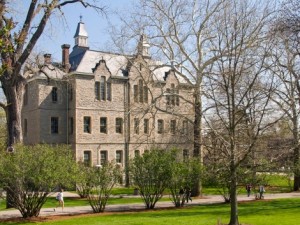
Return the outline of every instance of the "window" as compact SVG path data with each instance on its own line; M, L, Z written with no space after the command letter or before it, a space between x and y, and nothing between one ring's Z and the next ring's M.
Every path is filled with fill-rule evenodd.
M58 91L57 87L53 87L51 92L52 100L53 103L56 103L58 99L58 96L57 91Z
M188 134L188 121L184 120L186 121L183 121L183 134L186 135Z
M134 85L134 102L138 102L138 85Z
M84 125L83 123L84 127L84 133L91 133L91 118L89 117L84 117Z
M184 160L188 160L189 156L189 150L187 149L183 149L183 158Z
M105 101L106 99L106 77L102 76L101 75L100 84L100 100L101 100Z
M135 150L134 153L135 158L136 157L140 156L140 151L139 150Z
M105 117L101 117L100 120L100 133L107 133L107 118Z
M107 162L108 158L107 160L107 151L104 151L104 150L100 152L100 164L103 165Z
M83 161L85 166L91 166L91 152L89 151L84 151Z
M143 81L141 80L139 80L139 102L142 103L143 103Z
M51 117L51 134L58 134L58 117Z
M175 91L176 95L175 99L176 97L176 106L179 106L179 91L177 88Z
M149 134L149 119L144 119L144 132L145 134Z
M107 82L107 100L110 101L111 101L111 82Z
M116 153L116 163L122 163L122 151L121 150L117 150Z
M170 123L170 128L171 134L175 134L176 132L176 120L171 120Z
M28 103L28 86L26 83L24 90L24 105L27 105Z
M171 105L173 105L174 107L175 103L175 94L174 96L175 92L174 94L175 90L175 85L173 84L171 84Z
M143 92L144 96L144 103L148 103L148 89L145 85L143 88L144 88L144 94Z
M69 134L73 134L74 125L73 122L74 124L73 117L69 117Z
M164 121L160 119L158 121L158 132L157 130L158 134L162 134L164 131Z
M138 118L134 118L134 132L135 134L139 134L139 119Z
M26 138L28 130L27 123L27 119L24 119L24 135Z
M166 104L169 105L170 105L170 90L168 87L166 90Z
M123 129L123 119L121 118L116 118L116 133L122 133Z
M100 82L95 82L95 98L98 100L100 100Z

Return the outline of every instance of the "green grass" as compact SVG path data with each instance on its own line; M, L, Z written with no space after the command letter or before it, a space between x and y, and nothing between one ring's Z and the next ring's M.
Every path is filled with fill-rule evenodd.
M0 223L0 225L4 224L15 225L28 225L32 224L39 225L117 225L125 224L132 225L147 225L145 224L165 225L169 224L176 225L186 224L201 225L215 225L218 219L224 223L228 223L230 208L228 204L217 204L215 205L197 206L180 209L161 210L157 210L145 212L127 213L103 215L101 214L84 217L77 217L66 220L30 223L31 222L23 222L19 223L11 222ZM239 215L240 223L255 225L290 225L299 224L300 219L299 210L300 201L299 197L294 199L286 199L267 201L259 201L240 203L239 206Z

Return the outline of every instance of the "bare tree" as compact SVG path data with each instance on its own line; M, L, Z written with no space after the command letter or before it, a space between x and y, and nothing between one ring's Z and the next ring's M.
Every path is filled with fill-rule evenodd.
M215 30L210 29L215 22L215 18L224 6L224 0L211 1L207 0L203 1L189 0L159 1L160 0L142 0L137 4L135 9L129 15L132 17L124 19L124 27L119 39L124 40L125 37L134 37L142 32L147 34L152 50L152 56L159 59L167 64L153 65L153 71L165 66L169 66L179 78L184 80L192 86L191 95L193 100L189 100L174 92L169 92L163 89L160 96L155 98L153 103L156 110L161 111L180 116L178 112L164 108L161 104L161 99L170 96L170 98L178 97L180 100L193 109L194 118L190 120L193 125L193 156L201 161L203 156L202 153L202 131L203 103L202 101L203 89L202 85L204 77L211 68L214 62L220 58L221 54L212 54L212 43L216 40ZM201 181L193 190L193 195L199 195L201 192Z
M274 34L272 40L276 45L272 52L272 59L276 66L272 71L273 73L277 75L278 81L278 87L276 92L276 96L273 100L285 114L291 123L291 131L293 139L293 155L294 191L298 191L300 187L300 142L299 117L300 95L300 85L299 81L300 77L300 69L299 65L300 61L300 37L299 39L300 30L299 26L300 20L300 5L298 1L292 1L284 1L277 20L273 24L272 34Z
M55 11L62 13L65 6L78 3L85 7L92 7L99 11L103 11L103 7L97 6L96 0L50 0L32 0L28 2L28 9L23 21L15 21L15 18L10 13L11 1L1 0L0 3L0 46L1 60L0 79L3 91L6 98L6 103L1 102L0 105L6 112L8 136L7 145L10 146L16 143L23 141L21 125L21 109L23 102L23 94L26 81L22 69L25 63L42 34L50 18Z
M272 108L269 107L270 97L273 88L272 83L272 77L268 77L265 67L265 63L270 50L267 41L266 31L268 27L269 19L271 19L271 8L267 1L263 2L253 1L226 1L223 9L215 19L215 23L209 28L215 31L217 41L212 43L213 46L211 54L218 57L205 81L207 102L208 109L205 116L207 126L219 141L220 149L220 154L225 161L224 165L228 172L228 183L230 194L231 213L229 225L238 225L239 221L238 217L237 186L239 179L239 170L243 162L250 157L254 150L256 141L261 133L270 125ZM270 117L266 120L267 115Z

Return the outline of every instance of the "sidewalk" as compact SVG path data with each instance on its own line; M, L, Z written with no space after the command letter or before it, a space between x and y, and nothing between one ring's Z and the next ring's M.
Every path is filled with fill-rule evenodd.
M88 213L93 213L91 206L83 206L69 207L65 206L63 213L59 207L54 213L53 208L43 208L40 213L40 216L67 215L72 215ZM125 211L140 210L145 209L144 203L133 203L131 204L123 204L107 205L105 211L106 212L120 212ZM186 204L187 206L192 205L202 205L207 204L220 203L224 202L222 196L218 195L208 195L202 197L204 198L199 198L193 199L193 201ZM300 197L300 192L293 192L291 193L269 194L265 194L264 200L270 199L289 198L293 198ZM0 220L3 219L22 217L19 211L15 209L0 211ZM164 208L171 208L175 206L171 202L168 201L164 202L157 202L155 209ZM254 200L254 195L248 197L245 195L238 195L238 201L249 201ZM73 196L77 194L64 192L65 196Z

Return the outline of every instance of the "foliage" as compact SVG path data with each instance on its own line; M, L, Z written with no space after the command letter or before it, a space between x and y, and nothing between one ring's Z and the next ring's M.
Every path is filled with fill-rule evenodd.
M89 187L88 200L92 208L95 213L103 212L113 188L118 181L120 180L120 176L122 176L122 171L119 165L117 165L113 163L108 162L103 165L104 166L98 167L94 167L90 168L88 176L89 183Z
M81 198L87 198L89 193L90 193L91 189L92 188L90 184L92 183L93 178L90 174L93 172L93 168L87 166L83 163L82 162L78 162L77 166L76 177L76 191Z
M190 188L195 185L194 182L200 179L200 172L201 166L198 160L194 158L188 159L183 159L180 151L174 149L169 153L171 154L170 169L171 175L169 179L168 189L170 190L171 198L172 201L176 207L180 207L184 205L185 201L188 197Z
M54 146L44 145L28 146L16 145L14 153L1 152L0 165L2 169L0 172L0 185L10 194L6 196L14 208L17 208L24 218L38 216L41 208L47 200L47 196L58 186L62 186L66 187L74 184L75 166L76 164L72 153L67 146L61 145Z
M164 150L158 149L153 149L147 152L140 156L136 156L131 163L130 170L133 180L134 185L139 189L139 192L144 202L147 209L153 209L158 200L162 198L164 190L169 186L170 178L172 173L171 168L171 164L172 158L170 152Z

